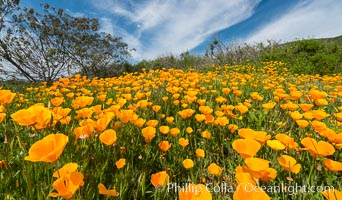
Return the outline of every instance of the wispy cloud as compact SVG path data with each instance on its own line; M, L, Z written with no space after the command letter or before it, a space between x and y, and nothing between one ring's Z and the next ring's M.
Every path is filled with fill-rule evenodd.
M171 53L178 54L184 51L192 49L202 42L208 37L215 32L229 27L246 19L252 15L255 8L261 0L233 0L229 1L225 0L199 1L182 0L166 1L159 0L141 1L102 0L100 5L97 1L93 0L93 5L102 10L110 13L121 21L112 21L113 26L112 29L119 29L113 33L120 33L121 35L130 46L137 49L136 59L148 58L153 58L160 55ZM104 20L103 23L108 33L110 27L109 20Z
M295 39L312 38L334 37L342 34L342 28L341 24L342 20L342 14L341 10L342 6L342 1L330 0L318 0L312 1L307 0L300 3L294 8L279 18L272 21L259 29L246 38L246 41L251 43L258 42L264 42L269 39L281 42L291 41Z

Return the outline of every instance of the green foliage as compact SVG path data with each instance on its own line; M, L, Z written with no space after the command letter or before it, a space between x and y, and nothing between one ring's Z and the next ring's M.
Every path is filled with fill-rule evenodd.
M122 71L122 65L130 55L127 44L121 41L122 38L113 36L107 33L99 32L100 26L98 19L85 17L74 17L65 12L61 9L55 9L47 4L43 5L43 13L38 12L32 8L25 8L15 7L18 11L12 12L15 9L8 3L0 6L1 10L9 10L7 14L12 20L7 27L0 29L4 36L0 41L0 58L8 62L14 70L7 69L7 71L14 73L14 77L22 76L31 81L46 81L51 82L59 77L66 76L79 72L90 77L98 76L103 77L118 75L117 71ZM4 23L0 23L0 28L4 27Z

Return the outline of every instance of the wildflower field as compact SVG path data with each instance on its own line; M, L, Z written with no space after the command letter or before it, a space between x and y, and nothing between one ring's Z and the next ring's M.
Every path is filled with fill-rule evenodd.
M291 74L281 62L264 62L262 68L250 65L238 66L213 66L205 71L166 69L127 74L121 77L102 79L88 79L79 75L60 79L49 86L45 83L20 90L2 87L0 91L0 199L157 199L179 199L183 200L206 199L337 199L342 200L342 74L336 74L328 76Z

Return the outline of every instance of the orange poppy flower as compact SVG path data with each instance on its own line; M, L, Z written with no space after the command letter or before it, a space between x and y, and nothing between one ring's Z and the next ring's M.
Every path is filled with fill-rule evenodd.
M252 139L257 141L262 145L268 140L271 138L271 135L266 135L268 134L264 131L255 131L251 129L247 128L243 128L239 129L238 133L240 136L241 137L247 139Z
M187 109L183 110L178 112L178 113L181 117L182 119L186 119L191 117L195 112L195 110L190 109Z
M126 159L125 158L121 158L116 162L115 163L115 164L118 169L123 168L126 164Z
M295 142L293 138L285 134L278 134L274 137L283 144L284 144L287 149L297 149L298 147L298 143Z
M196 149L195 153L197 158L204 158L205 156L205 151L202 149Z
M161 108L162 107L158 105L154 105L153 104L152 109L154 112L159 112L159 111Z
M111 145L116 142L117 138L116 132L112 129L109 129L100 134L99 139L100 137L100 141L107 145Z
M335 150L333 146L329 143L324 141L319 141L318 143L315 139L308 137L305 138L301 140L301 142L304 146L307 151L309 151L310 154L316 158L318 157L322 157L334 154Z
M214 125L218 125L223 127L226 126L229 122L228 118L224 116L225 117L219 117L214 121Z
M12 114L11 117L12 119L22 126L34 126L35 129L43 129L47 127L47 126L51 124L51 118L53 117L54 113L47 108L42 104L39 103L31 106L27 109L20 110Z
M323 162L326 168L330 171L335 172L342 171L342 163L340 162L329 159L325 159Z
M299 173L299 172L301 168L301 164L298 164L296 160L292 157L287 155L283 155L279 157L277 158L279 159L277 159L279 163L285 170L296 174Z
M296 124L300 127L302 128L306 128L309 124L310 123L306 120L296 120Z
M13 100L16 95L17 94L13 93L9 90L0 90L0 105L2 105L11 104Z
M240 172L235 174L235 178L239 186L239 184L241 184L248 183L253 185L257 185L254 179L251 175L250 173L246 172Z
M210 174L213 175L218 175L222 174L222 168L220 167L215 163L211 163L208 167L209 168L207 168Z
M159 146L159 147L163 152L167 152L171 146L171 144L167 141L161 141L158 146Z
M76 172L78 167L78 164L76 163L69 163L67 164L66 164L61 168L55 172L53 173L53 177L58 178L69 176L72 172Z
M161 126L160 125L159 130L162 134L167 134L169 131L170 130L168 126Z
M238 184L236 191L233 194L233 199L236 200L260 200L270 200L270 198L266 193L265 191L264 191L258 186L253 185L249 183Z
M74 109L83 108L92 104L94 99L94 97L84 96L78 96L80 97L76 97L72 102L72 106Z
M191 134L193 131L194 130L190 127L187 127L185 131L189 134Z
M205 120L206 118L207 117L203 114L197 114L196 113L195 118L198 122L201 122Z
M238 140L234 140L232 144L233 149L238 152L243 159L250 158L248 157L252 157L260 150L261 146L260 143L252 139L236 139Z
M233 107L235 108L234 109L238 111L242 114L246 113L248 111L248 107L242 104L243 103L238 103L238 105Z
M334 189L329 189L324 191L323 190L322 195L328 200L338 200L342 199L342 192L338 190Z
M144 136L146 144L147 143L151 142L151 141L155 136L156 132L156 128L148 126L148 127L142 129L142 135Z
M179 200L212 200L212 196L205 185L201 184L190 184L185 188L183 188L178 192Z
M199 110L202 114L207 115L213 112L213 109L211 107L207 106L201 106L200 105Z
M321 120L326 118L330 116L331 115L327 114L324 110L313 110L312 113L313 118L314 118L320 121Z
M303 93L300 91L293 91L291 92L290 93L291 99L295 101L296 100L297 100L303 96Z
M57 107L61 105L64 101L64 97L57 97L50 100L50 101L53 106Z
M114 113L112 112L106 112L104 115L104 116L97 120L96 125L97 126L95 126L98 132L104 131L107 127L111 121L114 117Z
M189 144L189 140L182 137L182 138L179 139L179 143L183 148L187 146Z
M166 117L166 121L171 124L174 122L174 117Z
M98 184L99 194L101 194L115 197L119 196L119 193L115 190L117 189L111 189L109 190L101 183Z
M180 133L180 130L177 128L173 128L170 130L170 134L175 137Z
M194 167L194 162L190 159L185 159L182 164L184 165L182 166L186 169L189 169Z
M324 92L317 90L312 90L308 92L308 93L311 98L311 99L315 100L324 98L328 96L329 95L325 92Z
M51 197L56 197L60 196L66 199L71 199L72 197L80 187L84 185L83 177L84 179L84 177L82 173L78 172L72 172L69 176L65 177L58 178L52 185L53 187L57 192L53 192L48 195Z
M146 125L152 127L156 127L158 125L159 121L157 120L150 120L146 122Z
M29 155L24 158L26 160L33 162L55 162L59 157L62 153L67 143L68 143L69 137L63 134L57 133L59 134L51 134L46 136L42 139L33 144L29 150Z
M6 113L0 113L0 123L3 121L6 116Z
M325 106L329 104L329 102L325 99L317 99L314 101L315 105L320 106Z
M229 124L228 127L228 131L229 129L230 133L234 133L238 128L239 127L235 124Z
M311 104L298 104L299 106L304 112L307 112L315 105Z
M165 172L167 171L162 171L151 175L151 181L152 185L158 188L164 187L165 185L169 183L169 175Z
M292 119L295 120L295 121L300 119L303 118L303 115L297 111L295 111L290 114Z
M202 137L208 139L210 139L211 135L211 133L210 132L206 130L205 132L204 130L201 134Z
M275 102L268 102L270 103L262 104L262 107L266 110L270 110L274 108L276 104Z

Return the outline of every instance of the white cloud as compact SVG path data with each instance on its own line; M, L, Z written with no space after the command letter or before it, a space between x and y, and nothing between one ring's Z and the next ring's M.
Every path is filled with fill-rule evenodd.
M137 49L135 56L136 59L147 59L170 53L178 54L195 47L205 40L210 35L218 31L229 27L246 19L252 15L255 8L261 0L221 0L203 1L181 0L166 1L162 0L136 1L130 1L106 0L101 1L101 5L98 1L93 0L93 5L102 10L112 13L114 17L126 20L128 25L133 25L137 30L127 30L113 22L113 29L118 29L124 35L121 35L130 46ZM106 26L109 27L108 23Z
M99 31L100 32L104 32L112 35L114 34L113 30L114 32L114 27L112 23L112 20L109 18L103 17L99 19L99 20L101 24Z
M342 28L341 24L342 20L342 14L341 10L342 6L342 1L330 0L315 0L313 1L305 1L299 4L294 8L279 18L269 23L262 27L257 31L246 38L246 41L250 43L259 42L264 42L269 39L281 42L287 42L295 39L312 38L317 38L334 37L342 34Z

